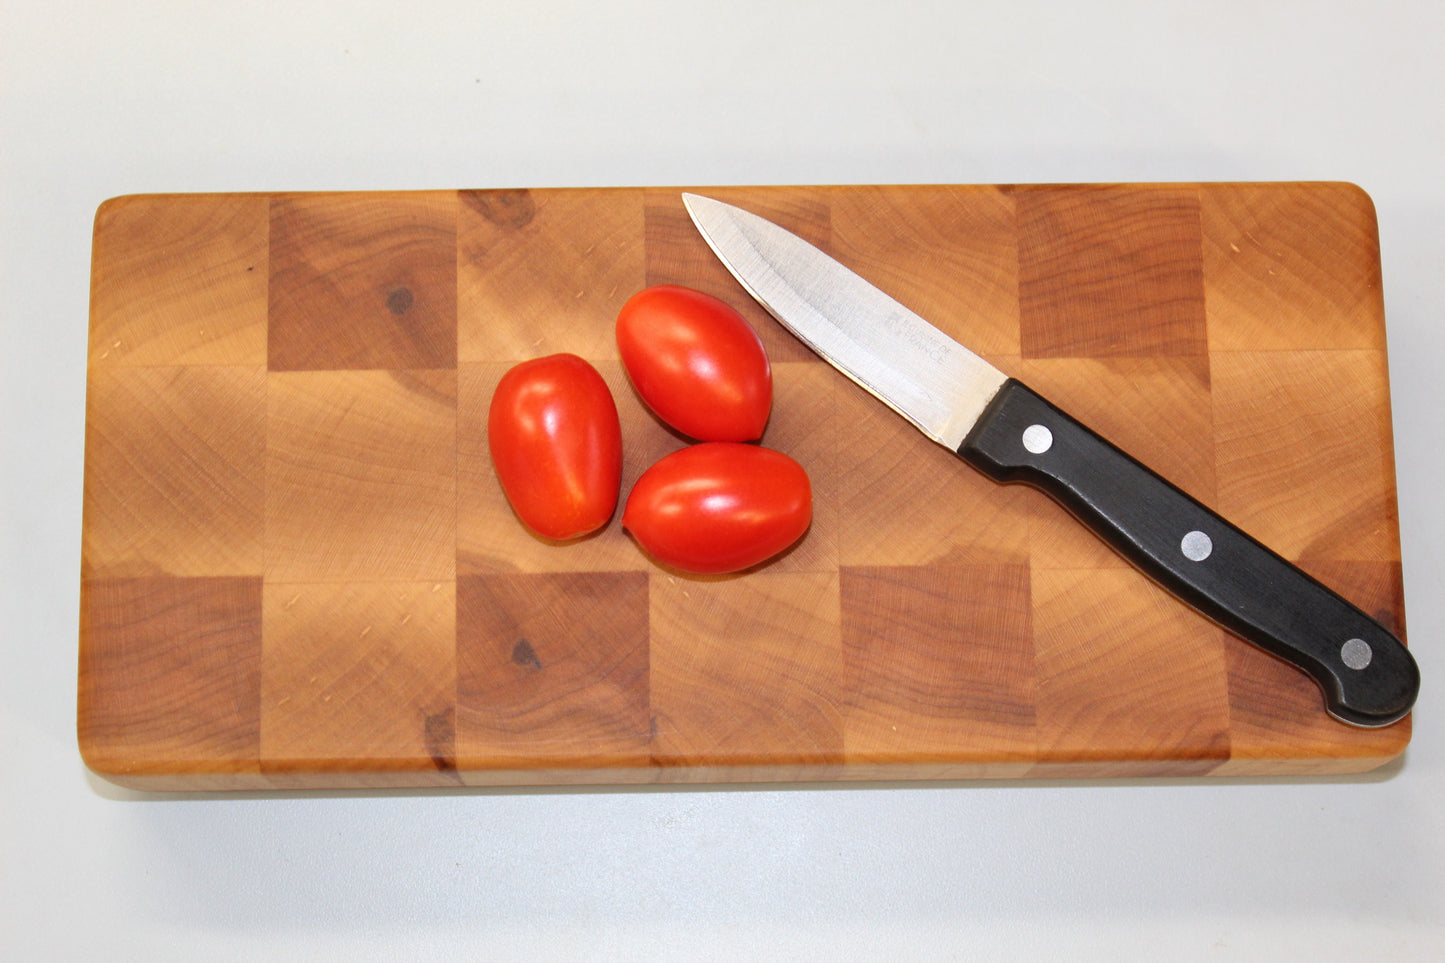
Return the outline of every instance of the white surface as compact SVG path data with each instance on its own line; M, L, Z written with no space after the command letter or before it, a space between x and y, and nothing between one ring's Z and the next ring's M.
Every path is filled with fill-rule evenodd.
M1083 3L725 2L703 12L681 2L111 3L0 0L0 317L3 321L3 568L0 573L0 956L8 959L489 958L937 959L941 958L1440 959L1445 952L1445 759L1441 478L1445 413L1445 202L1440 179L1445 138L1445 7L1437 3ZM149 800L89 780L75 750L74 705L89 238L94 207L111 194L155 191L758 183L1304 179L1352 179L1375 197L1382 230L1409 632L1426 684L1405 762L1361 779L702 791L543 792Z

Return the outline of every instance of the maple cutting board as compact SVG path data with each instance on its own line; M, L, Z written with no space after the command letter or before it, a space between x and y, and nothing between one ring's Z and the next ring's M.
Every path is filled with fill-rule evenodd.
M1042 494L990 483L793 341L742 292L691 226L676 189L131 196L107 201L96 214L87 409L78 728L83 757L94 771L127 787L175 789L715 781L1344 773L1370 769L1404 751L1411 722L1366 731L1333 721L1309 678L1200 618L1130 568ZM811 240L1404 635L1404 620L1377 226L1369 197L1340 183L1124 186L732 188L700 191L749 208ZM777 396L764 443L801 461L815 485L815 522L802 542L782 557L736 577L690 578L650 565L615 520L600 535L560 547L529 536L508 509L487 456L486 411L497 378L514 362L564 350L590 359L613 387L627 447L622 496L648 464L685 443L644 410L617 362L612 323L629 295L657 283L684 283L724 298L753 322L773 360Z

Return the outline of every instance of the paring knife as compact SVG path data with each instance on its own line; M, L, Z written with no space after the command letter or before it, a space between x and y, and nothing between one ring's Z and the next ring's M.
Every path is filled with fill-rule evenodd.
M1320 685L1328 712L1343 722L1368 728L1391 724L1409 713L1419 689L1419 669L1404 645L1379 623L1020 383L1012 379L807 242L757 215L707 197L684 193L684 205L709 246L752 297L799 339L926 434L996 481L1029 483L1050 495L1144 573L1223 627L1309 673Z

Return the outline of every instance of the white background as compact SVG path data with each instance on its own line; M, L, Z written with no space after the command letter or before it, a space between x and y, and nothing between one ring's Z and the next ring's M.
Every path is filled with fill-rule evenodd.
M756 2L649 2L165 3L0 0L0 272L3 567L0 594L0 954L5 959L879 959L1440 959L1445 953L1445 678L1440 442L1445 439L1445 188L1445 4L1421 3L1076 3ZM73 734L90 221L103 198L129 192L696 184L1241 180L1352 179L1375 197L1382 235L1409 634L1426 682L1405 760L1364 778L697 790L567 791L154 799L111 789L85 774Z

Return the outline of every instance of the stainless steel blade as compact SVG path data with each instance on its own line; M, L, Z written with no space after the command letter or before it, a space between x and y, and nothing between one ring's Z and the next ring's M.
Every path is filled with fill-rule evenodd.
M704 239L737 280L771 315L819 355L941 444L956 450L1008 376L809 243L769 221L732 205L694 194L683 194L684 204Z

